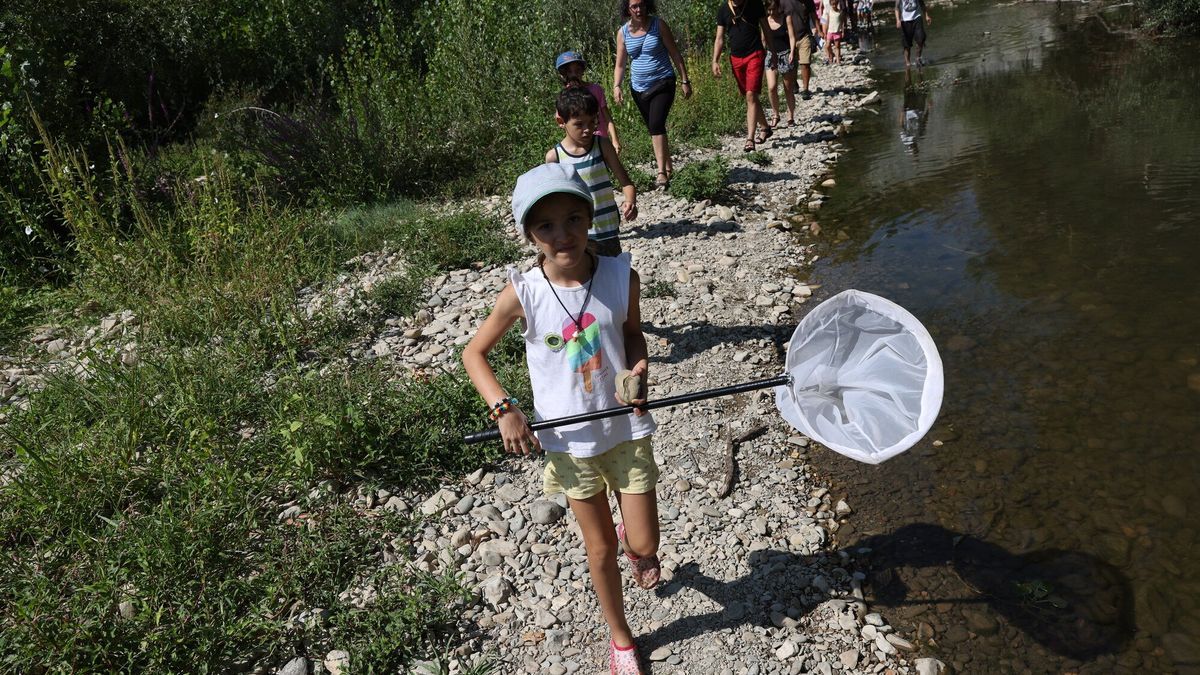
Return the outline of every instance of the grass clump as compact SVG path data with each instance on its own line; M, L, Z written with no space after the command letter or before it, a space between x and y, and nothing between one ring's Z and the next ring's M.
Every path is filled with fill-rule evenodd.
M665 281L655 280L646 283L642 293L643 297L652 299L661 298L676 297L677 293L674 284Z
M728 161L723 157L719 156L714 158L687 164L675 172L669 190L675 196L692 201L714 198L724 186L728 172Z
M771 164L772 160L769 154L761 150L757 150L746 154L744 156L746 160L760 167Z

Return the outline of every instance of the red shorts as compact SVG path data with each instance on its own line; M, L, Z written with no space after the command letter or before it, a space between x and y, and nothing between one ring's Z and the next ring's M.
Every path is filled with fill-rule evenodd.
M761 50L744 57L731 56L731 65L734 77L740 93L744 95L749 91L757 92L761 91L765 57L766 52Z

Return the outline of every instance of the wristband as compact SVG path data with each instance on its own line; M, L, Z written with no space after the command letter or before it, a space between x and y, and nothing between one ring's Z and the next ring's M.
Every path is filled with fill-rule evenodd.
M508 412L519 403L518 399L510 396L502 399L491 406L488 415L491 420L495 421Z

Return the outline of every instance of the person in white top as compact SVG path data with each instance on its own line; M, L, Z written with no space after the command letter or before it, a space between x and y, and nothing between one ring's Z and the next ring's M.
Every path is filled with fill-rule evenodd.
M657 553L660 536L655 489L659 474L650 443L656 424L643 409L630 415L532 432L518 401L507 394L487 360L487 355L518 320L521 324L533 393L533 412L537 420L601 410L623 404L645 404L645 381L648 368L647 345L641 328L639 275L631 268L628 252L615 257L598 256L587 241L594 207L589 188L571 164L549 162L519 177L512 201L517 228L539 251L537 267L523 273L509 269L509 282L498 295L494 309L465 348L462 357L465 370L497 422L507 452L526 455L544 449L543 490L548 493L564 492L582 532L592 581L611 635L608 647L611 673L640 673L633 636L625 616L617 553L619 541L630 563L634 581L644 589L653 588L661 578ZM615 529L608 494L614 492L623 520ZM625 390L632 400L621 399L615 380L619 372L632 383Z

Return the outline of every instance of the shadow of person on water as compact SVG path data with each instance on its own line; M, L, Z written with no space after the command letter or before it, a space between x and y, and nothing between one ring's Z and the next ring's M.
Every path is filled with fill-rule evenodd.
M680 618L638 639L646 655L660 647L719 630L744 625L771 627L808 613L831 598L840 610L857 602L853 596L837 600L828 592L832 585L848 588L855 562L873 571L874 606L945 603L954 606L984 603L1013 626L1058 655L1083 661L1118 651L1132 635L1134 623L1132 595L1129 582L1115 567L1093 556L1075 551L1043 550L1015 556L1000 546L930 524L912 524L890 533L868 537L837 551L805 556L786 551L762 550L749 554L750 574L729 582L706 576L695 561L684 565L658 591L659 597L668 597L690 587L722 606L718 611ZM974 594L972 598L909 598L908 589L887 571L902 567L949 567Z

